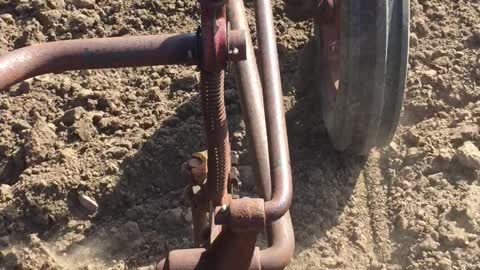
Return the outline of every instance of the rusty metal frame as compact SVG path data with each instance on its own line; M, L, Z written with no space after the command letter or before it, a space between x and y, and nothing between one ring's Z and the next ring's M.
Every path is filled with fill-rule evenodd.
M194 65L198 63L197 40L196 33L191 34L178 34L172 35L166 34L151 36L139 36L60 41L34 45L16 50L0 56L0 91L5 89L19 82L35 76L50 73L58 73L73 70L130 67L177 64Z
M182 34L61 41L36 45L16 50L0 56L0 90L5 89L23 80L46 73L56 73L72 70L179 64L186 65L199 65L201 73L201 87L202 102L205 119L209 154L206 187L197 197L198 205L195 214L201 222L195 233L196 248L192 249L172 251L155 268L166 270L214 269L251 270L276 270L285 268L294 254L294 236L289 210L292 199L292 180L279 65L271 0L255 0L255 10L259 51L259 63L263 68L259 71L242 0L200 0L201 20L200 31L196 33ZM234 199L227 189L230 180L230 150L226 115L223 97L223 77L228 62L233 62L250 146L250 151L253 156L257 187L260 199ZM255 246L258 233L267 230L270 248L262 250ZM208 207L210 210L210 237L206 243L201 235L205 233Z

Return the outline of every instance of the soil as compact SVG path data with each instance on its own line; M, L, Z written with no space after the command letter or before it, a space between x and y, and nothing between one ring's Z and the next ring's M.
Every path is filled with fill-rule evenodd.
M295 195L291 210L296 236L296 255L288 269L480 269L480 53L480 5L477 1L411 0L411 47L406 97L400 126L392 142L382 149L373 150L368 157L354 157L336 152L329 143L315 98L318 90L308 87L302 49L311 37L312 22L295 23L285 18L283 3L275 1L275 14L293 168ZM154 264L167 250L190 247L191 213L182 197L184 184L180 175L180 166L191 154L205 148L198 90L198 72L192 67L168 66L107 70L84 71L43 75L26 81L0 93L0 269L134 269ZM199 21L197 1L141 0L0 0L0 53L37 43L69 39L195 31ZM246 190L253 188L251 172L237 91L233 78L228 75L226 83L226 100L233 151L239 156Z

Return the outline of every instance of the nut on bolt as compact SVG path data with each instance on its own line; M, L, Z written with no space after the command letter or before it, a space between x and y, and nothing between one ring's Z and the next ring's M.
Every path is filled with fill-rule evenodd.
M192 158L185 162L182 166L181 173L186 178L188 183L190 184L202 186L204 185L207 177L207 173L208 169L207 167L208 153L207 151L203 151L192 154Z
M246 34L244 30L229 30L228 35L228 59L231 61L239 61L246 60Z

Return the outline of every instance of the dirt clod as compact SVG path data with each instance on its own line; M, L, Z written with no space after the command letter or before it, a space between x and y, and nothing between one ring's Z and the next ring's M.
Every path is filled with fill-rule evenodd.
M39 118L32 128L27 136L25 146L24 145L25 153L26 163L28 167L38 164L46 160L53 155L54 151L54 146L57 136L52 126L48 124L45 120Z
M0 202L5 202L13 198L13 194L11 188L11 186L5 184L1 184L0 187Z
M476 146L476 145L469 141L466 141L457 151L457 155L460 162L460 163L466 167L474 169L480 169L480 151Z
M67 3L73 4L75 7L80 8L86 8L90 9L95 7L95 0L67 0Z

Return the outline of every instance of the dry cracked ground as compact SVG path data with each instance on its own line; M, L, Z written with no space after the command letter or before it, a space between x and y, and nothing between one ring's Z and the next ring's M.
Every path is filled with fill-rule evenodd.
M0 92L0 269L134 269L154 263L168 249L189 248L191 214L182 198L182 182L179 173L180 164L193 153L205 147L197 87L198 75L194 68L169 66L128 69L71 72L37 77ZM335 152L329 144L314 97L317 90L298 86L303 81L298 62L302 49L311 36L311 22L295 23L284 17L282 2L275 1L275 14L291 149L295 192L292 213L296 237L296 255L288 269L480 269L480 3L476 0L411 0L411 47L406 95L401 125L392 143L384 148L372 151L367 158L351 157ZM199 20L197 3L192 0L95 0L0 0L0 53L37 43L68 39L194 31ZM226 100L233 149L239 157L246 190L252 188L251 170L235 82L228 76L226 84Z

